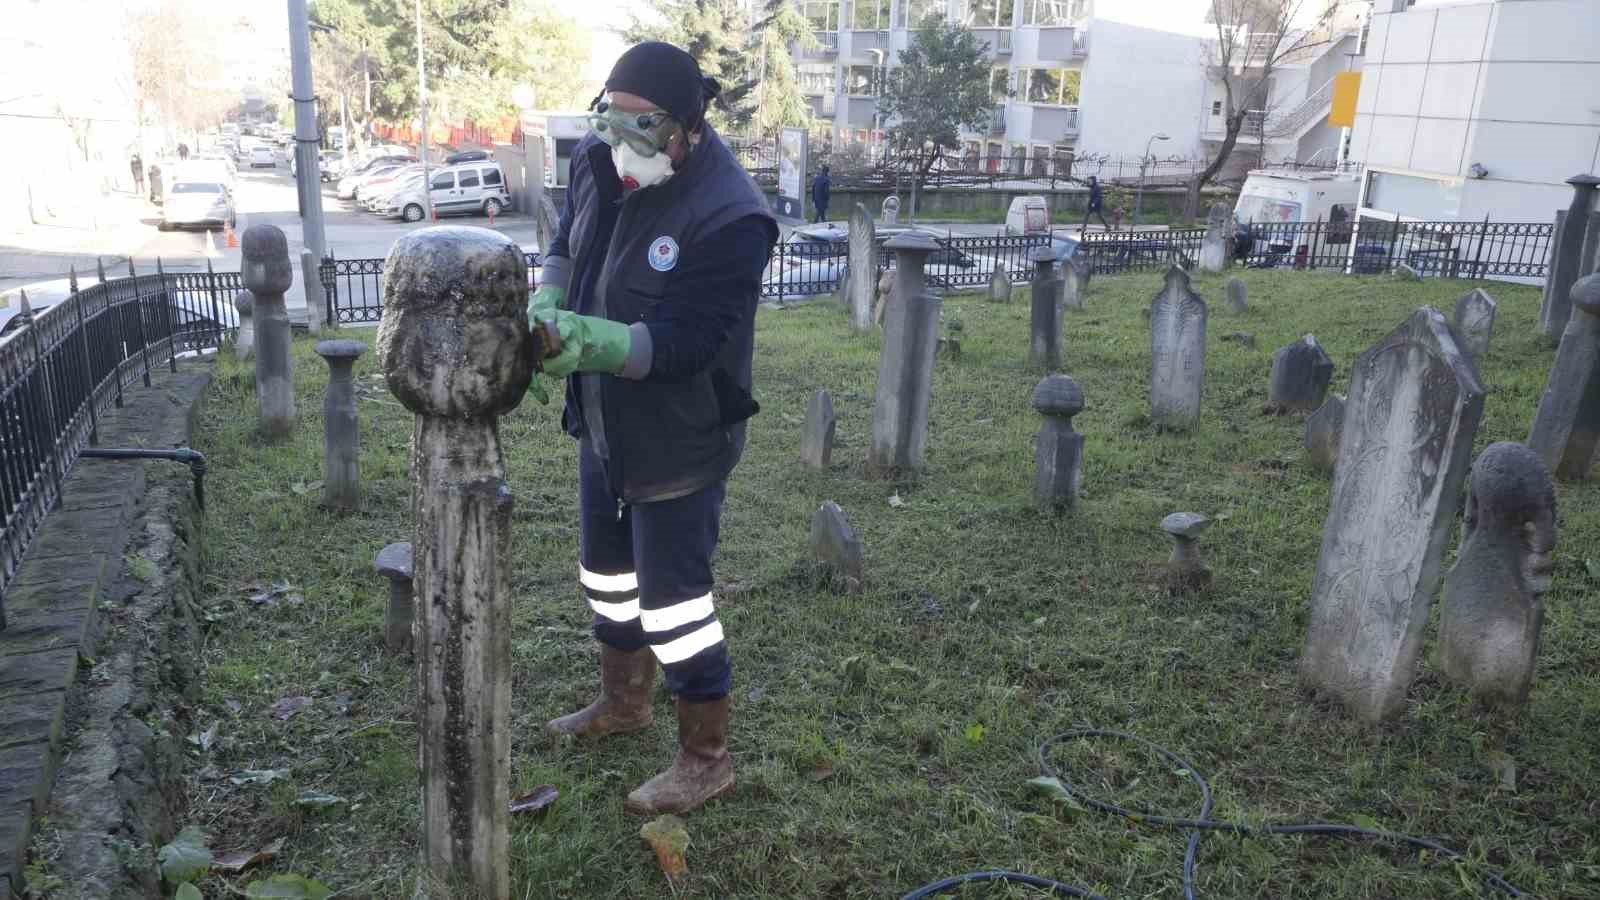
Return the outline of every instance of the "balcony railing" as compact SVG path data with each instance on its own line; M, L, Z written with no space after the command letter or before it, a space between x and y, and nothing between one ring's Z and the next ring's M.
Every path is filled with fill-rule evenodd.
M1009 29L1001 29L996 34L996 39L993 45L994 51L998 54L1009 54L1013 52L1012 47L1013 32Z
M838 32L820 32L812 32L817 45L809 47L799 47L799 54L800 58L825 58L838 56Z
M992 136L1004 135L1006 127L1005 105L1003 103L994 107L991 112L988 130L988 134Z
M1074 58L1080 58L1086 56L1087 52L1087 43L1088 33L1080 27L1073 30L1072 43L1072 54Z

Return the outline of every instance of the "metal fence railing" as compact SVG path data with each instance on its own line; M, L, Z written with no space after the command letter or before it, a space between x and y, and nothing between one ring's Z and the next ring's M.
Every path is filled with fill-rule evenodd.
M939 290L979 287L989 283L997 262L1004 266L1013 282L1030 282L1035 268L1028 258L1034 248L1047 245L1052 241L1048 235L1036 234L1027 236L1005 235L979 236L932 236L940 248L929 254L924 269L929 286ZM843 241L792 240L776 245L763 279L761 295L764 300L784 301L831 293L839 289L848 273L848 243ZM894 252L879 248L876 277L893 268Z
M0 508L5 516L0 537L0 628L4 628L4 595L39 524L59 500L62 483L87 445L97 442L99 413L109 406L123 406L124 389L141 380L148 387L152 370L165 364L175 372L178 354L221 345L224 329L220 295L228 278L218 273L163 273L158 263L158 273L107 280L102 272L98 282L80 290L74 272L66 300L33 310L23 293L22 310L0 337Z
M1403 262L1423 276L1458 278L1543 278L1547 273L1553 223L1475 222L1408 222L1365 218L1357 221L1268 223L1252 223L1242 229L1248 237L1234 242L1235 260L1247 266L1261 268L1329 269L1354 274L1388 273ZM1205 229L1090 232L1082 236L1082 250L1096 272L1111 274L1160 268L1170 264L1190 265L1197 261Z
M384 258L337 259L331 256L323 259L319 268L319 279L322 285L328 321L335 325L379 322L383 308L383 290ZM525 252L524 256L530 272L539 264L539 254Z

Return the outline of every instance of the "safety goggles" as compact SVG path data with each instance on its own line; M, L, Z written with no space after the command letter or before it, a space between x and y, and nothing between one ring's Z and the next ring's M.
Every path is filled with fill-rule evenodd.
M642 113L621 111L614 106L607 97L601 97L587 117L591 129L600 140L612 147L624 142L643 157L651 157L665 150L672 137L682 127L667 112L659 111Z

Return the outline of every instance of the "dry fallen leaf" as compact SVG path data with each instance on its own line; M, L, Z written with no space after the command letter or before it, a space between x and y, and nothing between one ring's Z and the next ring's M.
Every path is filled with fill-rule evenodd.
M640 835L655 852L659 866L670 881L688 875L685 853L689 845L689 836L683 821L677 815L662 815L641 827Z
M807 773L805 777L814 782L819 782L827 779L834 775L836 771L832 763L824 760L818 762L814 769Z
M281 838L256 851L239 851L220 855L213 859L211 871L227 874L236 874L251 866L270 861L280 852L285 840Z
M551 785L539 785L521 796L514 798L509 805L509 812L513 815L538 812L545 809L559 797L559 790Z
M282 720L287 720L312 702L311 698L303 696L292 696L282 698L271 706L270 712L273 717Z

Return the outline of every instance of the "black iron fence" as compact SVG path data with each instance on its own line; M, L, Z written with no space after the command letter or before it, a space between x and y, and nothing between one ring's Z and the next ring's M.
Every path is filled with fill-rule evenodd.
M1426 277L1543 279L1547 272L1553 229L1552 223L1440 222L1412 222L1363 219L1358 221L1263 223L1236 226L1231 250L1239 263L1258 268L1328 269L1355 274L1389 273L1402 263ZM1082 250L1096 273L1150 270L1171 264L1190 265L1197 261L1205 229L1088 232L1082 239Z
M230 283L237 285L238 273L164 273L158 265L158 273L106 279L102 271L98 283L79 290L74 272L66 299L33 307L23 293L20 311L0 336L0 503L5 517L0 537L0 628L4 628L4 595L37 528L59 499L62 482L86 447L98 441L98 414L110 406L122 407L125 389L139 380L148 387L152 369L165 365L175 372L177 355L220 345L227 320L222 313L222 296Z
M1053 245L1051 236L1038 234L1025 236L931 236L939 246L927 256L925 271L927 283L935 289L948 290L988 285L997 264L1004 266L1011 281L1031 281L1035 265L1028 259L1034 248ZM849 272L848 241L816 241L797 236L776 245L763 278L761 298L781 302L832 293L840 289ZM882 247L889 235L880 235L876 278L893 268L895 253Z
M328 321L335 325L378 322L381 318L383 307L383 290L384 258L338 259L330 256L323 259L319 268L319 279L322 285ZM532 283L532 270L539 265L539 254L525 252L524 256L530 273L530 287Z

